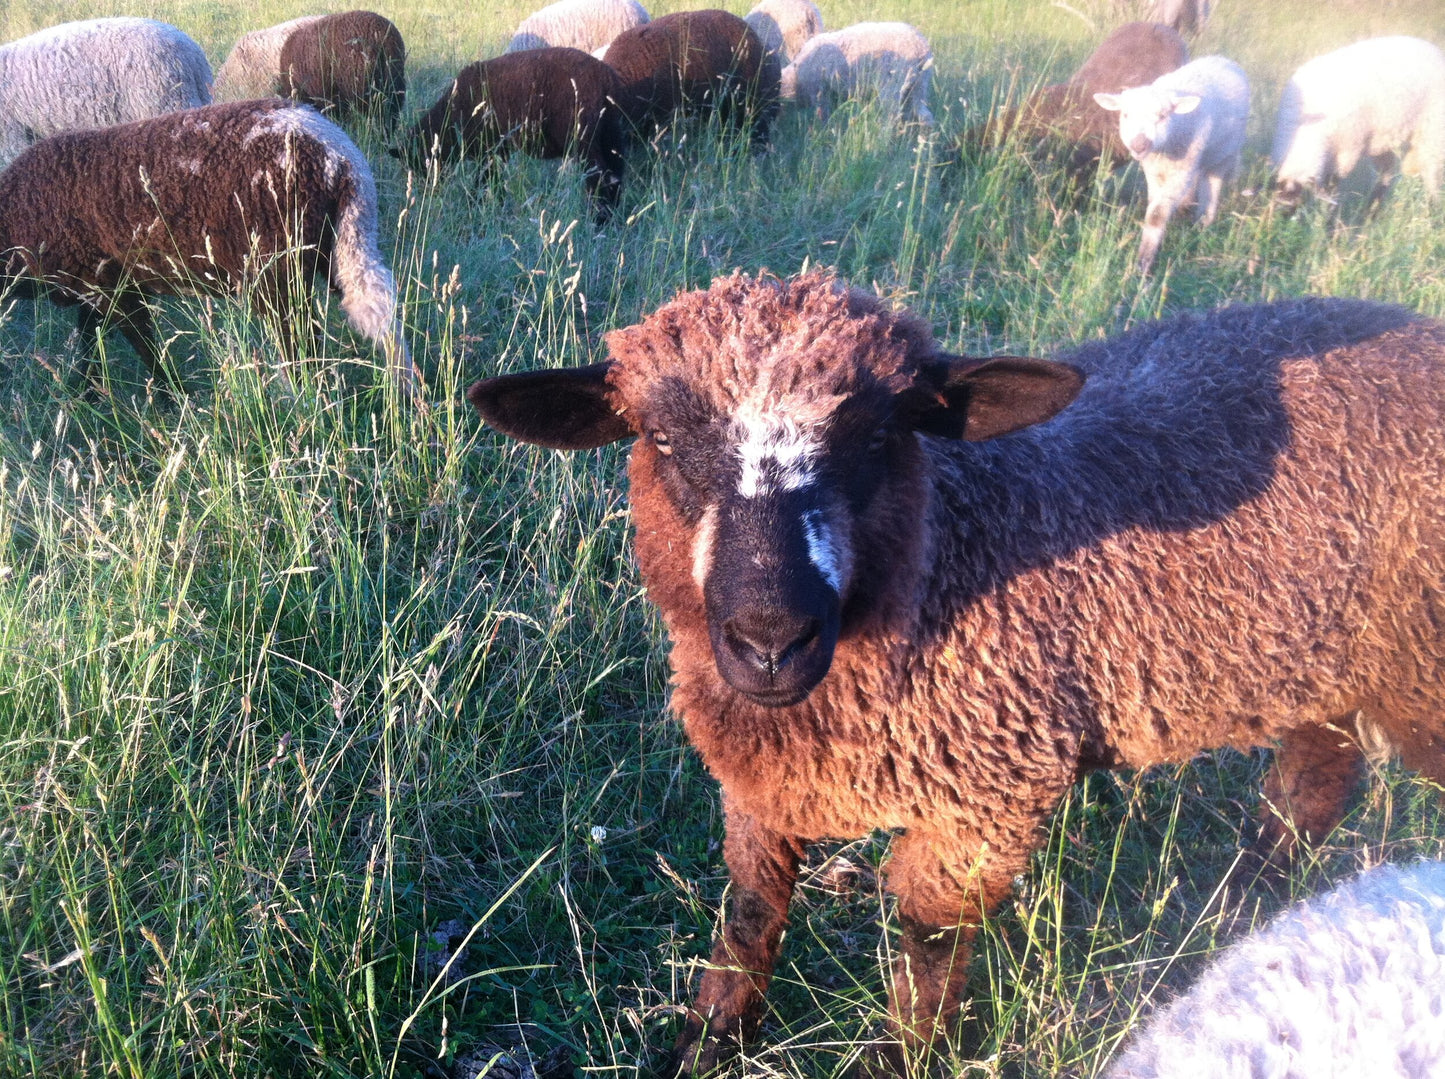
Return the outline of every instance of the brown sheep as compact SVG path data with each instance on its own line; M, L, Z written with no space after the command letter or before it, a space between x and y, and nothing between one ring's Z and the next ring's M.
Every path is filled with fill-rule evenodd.
M1343 299L1305 299L1186 315L1064 352L1061 362L943 355L923 322L819 271L787 281L736 274L674 299L638 325L608 335L609 361L584 368L505 375L474 384L468 398L501 433L556 448L585 448L631 437L630 498L637 564L671 638L672 708L723 791L731 907L677 1048L684 1066L703 1073L756 1027L805 844L895 828L887 877L903 932L891 984L892 1039L880 1044L884 1068L902 1069L904 1047L926 1048L958 1015L973 934L1027 868L1055 806L1084 772L1187 760L1206 748L1278 745L1262 820L1262 850L1283 857L1299 836L1318 840L1338 821L1362 766L1353 720L1433 778L1445 778L1445 594L1445 327L1394 307Z
M624 166L625 123L619 100L625 93L619 76L610 66L582 51L568 47L545 47L515 52L467 65L390 153L420 172L433 154L446 163L465 157L481 159L485 178L514 147L541 159L575 158L584 163L586 186L598 225L606 223L619 200Z
M401 115L405 99L405 46L400 32L391 21L372 11L355 10L304 21L286 38L280 49L278 93L340 117L375 112L390 131Z
M716 109L726 122L751 129L753 145L765 145L779 106L780 67L777 56L767 50L753 29L743 19L722 10L710 9L669 14L617 35L602 57L622 78L625 96L624 111L634 130L645 137L671 120L676 112L695 114Z
M377 199L368 163L343 131L308 107L270 98L191 109L125 125L58 135L30 146L0 176L0 289L13 283L24 292L45 294L61 306L77 305L77 324L88 352L107 319L120 329L154 375L163 373L146 297L200 291L247 291L259 310L285 311L318 272L327 274L353 327L383 349L404 389L416 390L416 375L400 330L395 282L377 247Z
M1007 110L964 133L963 147L992 147L1013 138L1036 147L1043 155L1060 161L1074 182L1090 180L1102 157L1106 169L1116 169L1131 159L1119 136L1117 118L1094 102L1094 93L1115 93L1131 87L1143 86L1189 62L1189 50L1183 39L1169 27L1147 22L1130 22L1111 33L1066 82L1045 86L1034 92L1023 104Z

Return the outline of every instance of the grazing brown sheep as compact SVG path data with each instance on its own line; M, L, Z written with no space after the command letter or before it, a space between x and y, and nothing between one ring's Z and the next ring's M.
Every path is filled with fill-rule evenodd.
M1183 39L1169 27L1147 22L1130 22L1108 35L1067 82L1040 87L1023 104L1005 111L964 133L963 147L992 147L1012 138L1034 146L1045 156L1061 161L1073 181L1089 180L1102 158L1106 167L1114 170L1131 159L1120 138L1117 118L1094 102L1094 93L1116 93L1130 87L1143 86L1189 62L1189 50Z
M723 792L731 908L678 1046L684 1066L703 1072L756 1026L805 843L897 828L886 877L903 931L890 994L895 1039L880 1045L887 1066L902 1067L901 1046L928 1046L958 1013L974 931L1027 868L1054 807L1084 772L1187 760L1205 748L1280 745L1265 793L1290 822L1263 813L1263 849L1286 852L1298 835L1319 839L1338 821L1362 763L1353 719L1431 777L1445 778L1445 594L1445 327L1394 307L1342 299L1306 299L1185 315L1063 353L1063 362L945 356L920 320L818 271L790 280L734 275L672 300L641 323L608 335L609 361L585 368L510 374L474 384L468 398L501 433L557 448L586 448L628 437L636 561L671 638L672 706Z
M611 67L582 51L568 47L545 47L511 53L465 66L446 91L406 134L400 147L390 152L420 171L433 153L447 163L466 156L482 160L484 177L515 148L542 159L573 157L585 164L585 182L598 224L606 223L618 202L624 168L624 119L618 102L624 91L618 75Z
M602 58L619 73L624 87L624 111L634 130L645 137L668 122L679 112L694 114L716 109L725 121L751 130L754 146L765 144L779 105L780 68L777 56L767 50L753 29L743 19L722 10L710 9L669 14L617 35Z
M394 280L377 247L377 204L374 182L367 162L343 131L308 107L270 98L191 109L120 126L58 135L33 145L0 175L0 283L47 295L62 306L78 305L77 323L88 350L106 319L119 328L154 374L160 375L160 357L145 297L199 291L248 291L259 311L289 312L293 295L308 293L314 275L325 272L354 328L383 349L404 389L415 390L415 372L400 329Z
M279 57L279 93L341 117L373 110L390 130L402 113L406 90L404 41L394 23L373 11L355 10L304 21L283 41Z

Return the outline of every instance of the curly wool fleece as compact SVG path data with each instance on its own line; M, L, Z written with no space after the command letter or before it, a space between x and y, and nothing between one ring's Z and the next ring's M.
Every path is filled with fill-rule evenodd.
M1436 1079L1445 1074L1445 862L1424 862L1412 867L1383 866L1367 872L1332 891L1288 911L1263 930L1230 947L1187 993L1155 1018L1107 1073L1107 1079L1364 1079Z

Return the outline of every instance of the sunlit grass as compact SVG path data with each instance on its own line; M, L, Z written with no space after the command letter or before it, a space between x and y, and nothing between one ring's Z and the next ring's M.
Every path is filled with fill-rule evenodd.
M514 157L485 188L470 164L433 178L405 174L369 124L355 131L378 176L384 236L433 406L425 414L396 398L371 351L329 310L323 355L282 363L273 326L227 298L166 300L158 318L188 392L175 404L149 400L139 361L113 336L103 357L107 393L82 393L69 315L38 301L0 302L0 1075L433 1075L490 1046L568 1069L629 1075L657 1065L715 925L724 883L716 790L665 715L665 642L628 557L621 451L553 455L481 433L460 394L472 379L501 371L599 360L602 334L724 271L825 264L924 313L947 348L1039 352L1183 308L1317 292L1374 297L1445 315L1445 209L1406 177L1373 216L1316 202L1288 219L1235 189L1209 231L1177 218L1150 281L1132 272L1143 206L1128 181L1070 193L1012 149L953 164L952 140L992 104L1069 73L1118 13L1114 5L904 0L885 12L851 1L823 8L831 26L879 16L916 21L935 41L937 134L891 131L874 104L851 103L823 122L785 115L762 156L730 133L689 125L630 157L620 213L604 230L591 227L578 168ZM1204 954L1279 906L1279 897L1218 890L1246 832L1262 759L1229 754L1139 776L1093 776L1061 809L1033 870L984 934L951 1070L976 1076L1094 1075L1134 1015L1189 978ZM833 1076L882 1019L878 837L817 853L801 890L753 1070L772 1075ZM1248 187L1258 191L1277 85L1300 60L1346 39L1393 30L1445 40L1445 12L1422 0L1412 7L1224 4L1195 49L1236 55L1256 82ZM1438 790L1392 771L1376 778L1340 835L1291 884L1305 894L1367 862L1443 852ZM467 9L421 0L389 13L406 34L414 116L463 62L499 48L528 5ZM177 0L42 3L0 8L0 39L66 19L121 12L165 17L196 36L217 66L238 33L317 9ZM463 936L467 949L446 976L440 965Z

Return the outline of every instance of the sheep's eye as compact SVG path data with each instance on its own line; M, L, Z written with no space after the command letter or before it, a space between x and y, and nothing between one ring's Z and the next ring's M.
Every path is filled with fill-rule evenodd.
M673 449L669 437L663 432L657 431L652 434L654 443L658 451L665 456L671 456Z
M880 427L874 431L869 441L867 449L870 454L875 454L882 451L887 444L889 433L886 428Z

